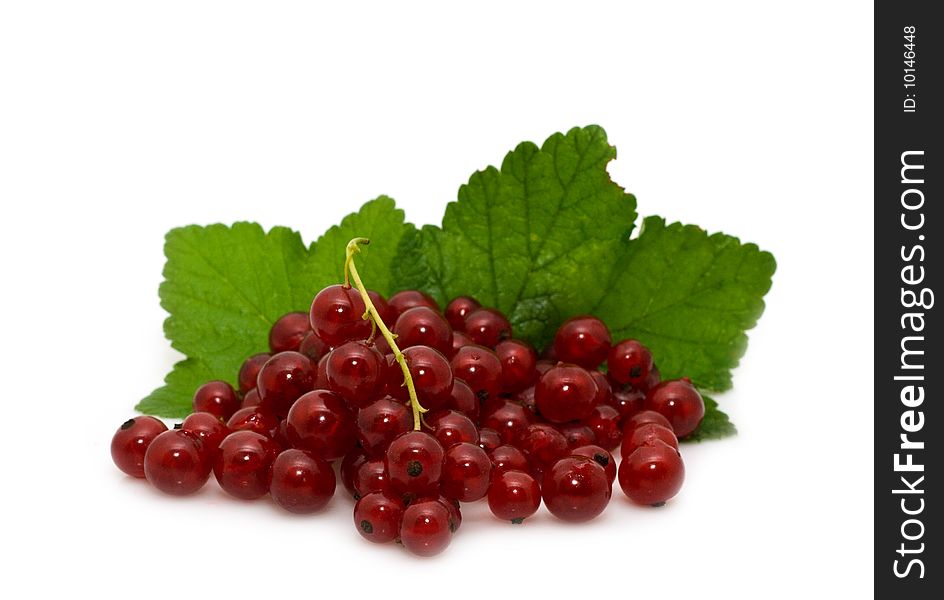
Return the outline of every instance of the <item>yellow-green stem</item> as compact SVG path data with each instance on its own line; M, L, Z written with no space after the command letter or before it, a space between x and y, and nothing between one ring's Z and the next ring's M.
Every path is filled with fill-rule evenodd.
M368 245L371 241L366 238L354 238L347 245L344 269L345 285L350 286L352 280L361 297L367 309L364 318L370 318L373 326L371 339L378 330L386 340L404 375L404 381L408 390L414 421L414 430L420 430L422 426L422 416L427 410L419 403L410 371L404 356L394 341L396 336L387 328L371 300L357 270L352 256L360 251L360 245Z

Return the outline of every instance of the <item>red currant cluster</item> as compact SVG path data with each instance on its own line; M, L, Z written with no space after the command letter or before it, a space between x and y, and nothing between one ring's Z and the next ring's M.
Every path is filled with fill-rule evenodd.
M601 513L609 502L615 478L631 501L646 505L660 505L678 493L685 475L677 440L693 432L705 413L702 398L687 379L661 382L650 351L633 339L612 344L606 324L591 315L566 320L541 360L529 343L514 339L508 318L468 297L454 298L442 313L434 300L419 291L401 291L390 298L335 284L316 294L309 313L289 313L276 322L269 335L270 352L249 357L238 372L239 392L224 381L211 381L195 391L192 414L172 431L154 417L137 417L124 423L112 439L112 456L119 469L169 494L188 494L202 488L212 470L223 491L248 500L269 494L284 509L298 513L314 512L325 506L336 490L335 461L343 485L356 500L353 519L360 535L373 542L399 541L408 551L425 557L443 551L461 522L460 503L486 499L494 516L517 524L537 511L542 500L552 514L565 521L586 521ZM619 446L622 459L618 469L611 452ZM392 336L383 323L394 323Z

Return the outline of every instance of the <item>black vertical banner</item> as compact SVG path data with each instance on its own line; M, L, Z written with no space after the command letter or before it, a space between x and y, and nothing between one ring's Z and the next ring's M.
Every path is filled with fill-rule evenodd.
M943 333L937 302L944 302L944 295L937 299L944 266L939 256L944 234L940 205L944 200L944 155L940 152L944 103L940 85L944 72L944 20L931 17L935 2L878 1L875 16L875 175L875 539L874 558L876 598L944 598L944 564L940 563L942 496L931 489L941 490L944 455L944 413L938 406L944 399L944 359L940 350Z

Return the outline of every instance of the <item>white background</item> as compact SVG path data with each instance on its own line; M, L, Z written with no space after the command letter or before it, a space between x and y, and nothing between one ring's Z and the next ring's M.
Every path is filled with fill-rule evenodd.
M346 9L313 8L312 3L44 2L4 3L0 11L0 177L2 288L3 442L0 595L7 598L91 595L98 598L345 597L431 598L590 597L864 597L872 588L872 9L862 2L794 2L784 9L758 2L464 3L359 2ZM177 225L245 220L294 226L310 240L373 196L391 194L414 223L434 223L471 171L499 161L517 143L590 122L603 125L619 151L611 176L638 196L639 210L737 235L775 253L779 264L766 309L730 391L718 398L742 431L737 438L683 448L689 474L683 492L663 510L633 508L618 490L604 516L585 526L563 526L543 511L521 528L498 523L481 505L466 508L464 526L444 555L425 561L361 541L350 520L351 502L341 492L322 515L298 518L281 513L267 501L241 503L224 496L213 482L192 498L168 498L117 472L109 458L110 435L178 358L162 337L163 314L156 293L161 278L163 233Z

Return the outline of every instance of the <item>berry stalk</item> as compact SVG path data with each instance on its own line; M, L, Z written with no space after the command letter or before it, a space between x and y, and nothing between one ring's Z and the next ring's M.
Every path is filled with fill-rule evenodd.
M411 374L404 356L395 342L396 335L387 328L370 298L366 288L358 274L354 260L354 255L360 252L360 245L369 245L370 239L359 237L351 240L347 245L344 269L345 285L350 287L353 279L353 285L358 291L366 307L364 319L370 319L372 324L371 339L378 330L386 340L392 352L404 375L404 382L408 390L414 421L414 430L420 430L422 426L422 419L421 415L427 411L419 402Z

